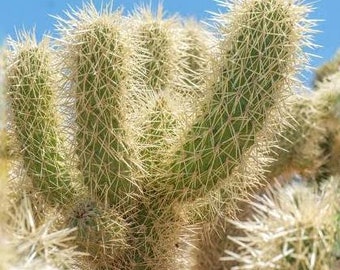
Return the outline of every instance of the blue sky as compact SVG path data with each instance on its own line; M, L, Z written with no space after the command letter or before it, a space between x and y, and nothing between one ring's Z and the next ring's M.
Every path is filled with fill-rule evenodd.
M73 7L78 7L82 5L83 0L70 0L66 1L60 0L3 0L1 4L0 19L0 41L9 35L14 35L16 29L30 29L35 27L38 38L40 38L44 32L53 31L54 19L48 15L61 15L63 10L67 10L69 5ZM317 28L321 32L316 35L314 39L316 44L323 46L312 52L322 57L320 58L314 58L311 65L315 67L321 64L331 58L340 46L340 0L320 0L316 2L313 0L307 0L306 2L314 1L315 10L310 17L314 19L322 19ZM162 0L164 8L169 14L178 13L183 16L190 17L195 17L199 19L206 19L211 16L206 11L216 11L218 7L214 0ZM125 11L131 11L138 3L152 3L153 6L157 6L158 1L152 0L114 0L115 6L123 6ZM93 0L94 4L99 8L103 0ZM313 74L307 74L306 84L310 83Z

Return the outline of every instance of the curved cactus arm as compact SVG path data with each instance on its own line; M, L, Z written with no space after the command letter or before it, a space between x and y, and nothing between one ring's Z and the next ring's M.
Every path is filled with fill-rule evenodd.
M63 152L63 139L60 132L58 115L56 113L56 98L55 94L56 86L56 78L53 70L51 53L48 47L48 42L46 39L38 45L34 38L27 33L23 33L18 42L10 40L11 51L9 53L9 60L6 77L8 96L11 112L11 120L13 124L27 174L32 180L35 187L46 196L50 202L65 204L73 199L74 189L71 179L70 173L67 167L65 152Z
M204 195L229 176L234 168L240 161L243 155L254 143L256 135L264 126L265 120L270 111L280 100L280 94L291 86L291 76L296 67L301 61L301 39L306 27L303 16L308 9L279 0L266 1L250 0L241 2L229 3L231 10L228 14L218 17L220 33L226 38L220 45L220 62L212 78L209 90L212 94L204 109L205 114L198 118L196 122L183 138L183 141L173 160L169 160L165 170L171 173L154 183L152 189L163 191L167 199L193 200Z

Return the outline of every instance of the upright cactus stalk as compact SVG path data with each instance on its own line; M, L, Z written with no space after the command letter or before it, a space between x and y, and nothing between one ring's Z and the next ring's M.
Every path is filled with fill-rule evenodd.
M141 76L136 77L137 83L140 82L145 91L151 91L155 92L166 91L172 91L176 89L176 85L180 83L182 75L180 71L181 65L181 58L183 54L183 48L184 44L181 35L181 28L177 17L164 19L163 11L160 5L155 16L150 8L140 8L135 12L131 18L134 22L134 26L136 29L133 34L135 37L136 47L138 54L136 61L139 65L139 72Z
M67 166L65 152L63 152L63 139L60 133L59 119L55 113L56 109L56 97L55 92L57 87L55 74L52 67L53 62L51 54L48 48L48 42L46 39L38 45L34 39L28 34L22 34L22 42L11 41L11 46L12 50L9 59L7 74L7 88L10 106L11 106L11 116L18 142L20 147L25 169L28 175L32 180L34 187L40 192L44 194L51 203L60 203L65 204L73 199L74 187Z
M182 28L177 17L163 19L162 9L160 7L155 16L150 9L141 8L131 16L136 29L133 33L133 39L136 45L136 60L138 71L135 75L135 82L137 86L136 92L132 93L132 99L138 100L134 109L149 107L144 116L144 120L141 124L142 132L139 139L140 153L146 173L143 184L144 192L148 193L148 184L152 179L156 179L160 175L159 165L166 156L169 149L174 143L180 127L178 114L182 113L186 108L184 99L181 94L187 86L184 82L184 49L186 44L181 34ZM167 269L176 268L178 265L173 256L180 226L180 217L171 212L154 197L144 196L138 207L134 221L134 236L138 247L133 255L137 269L157 269L162 268ZM147 97L147 101L143 103L143 98Z
M161 160L165 158L167 150L170 146L173 139L176 135L176 130L178 130L178 122L170 108L168 103L166 99L162 95L157 99L155 107L151 111L147 120L143 127L143 136L140 140L142 150L141 151L141 155L144 164L144 168L150 176L150 177L157 176L158 172L157 171L158 166Z
M131 75L134 69L131 60L131 52L120 12L109 14L109 7L100 15L91 4L81 10L64 23L60 18L60 31L64 38L65 65L70 72L67 78L71 85L72 94L75 99L76 147L76 152L79 158L79 168L83 175L84 183L88 186L92 193L97 195L100 200L105 201L110 205L129 205L140 191L139 186L131 171L135 167L131 151L125 140L124 120L122 104L122 99L130 87Z
M162 8L160 5L155 16L150 8L142 7L138 9L130 17L134 30L132 36L135 43L135 59L137 67L137 71L134 75L135 91L131 91L132 99L136 101L134 105L137 114L142 115L141 126L142 132L139 140L141 157L147 174L157 171L157 164L162 157L161 151L165 151L169 146L175 135L176 128L178 125L171 107L172 99L176 98L176 91L180 86L183 75L181 69L181 59L183 52L184 43L181 39L179 22L177 17L163 19L163 13ZM145 115L141 114L139 110L145 110ZM146 111L143 107L150 108Z
M205 78L207 73L211 72L211 59L214 55L211 55L211 51L213 51L216 44L216 39L213 34L204 29L201 24L193 20L188 20L184 25L183 33L186 44L184 58L184 71L185 75L184 80L188 86L189 93L183 93L193 97L195 103L199 102L195 99L201 100L207 93L204 92L206 82Z

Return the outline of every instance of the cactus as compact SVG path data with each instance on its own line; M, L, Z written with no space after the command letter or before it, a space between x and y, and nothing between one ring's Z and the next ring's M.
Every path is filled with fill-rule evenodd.
M332 178L324 184L321 191L317 192L315 188L309 187L302 183L294 183L284 187L277 186L264 196L258 196L251 204L255 212L253 220L243 221L231 221L246 234L240 237L234 236L229 238L239 246L238 251L226 251L227 255L221 260L237 260L240 264L232 269L334 269L336 241L339 233L338 217L339 213L339 179Z
M339 81L340 71L328 77L328 81L318 83L318 90L311 93L306 93L300 96L294 96L290 103L287 107L291 115L291 118L295 120L292 125L285 128L278 138L278 145L272 147L272 155L277 160L270 164L266 176L269 180L275 177L282 180L289 179L292 175L297 174L316 181L321 181L339 173L337 162L337 146L339 130Z
M337 53L332 59L321 66L317 68L316 72L315 70L314 86L317 86L319 83L324 81L328 79L329 76L340 71L340 51L337 52Z
M320 172L316 176L316 181L321 181L333 175L339 175L339 161L340 125L339 127L340 119L339 111L340 101L340 71L339 71L328 77L328 81L318 84L318 90L313 98L313 100L319 112L320 118L319 124L325 131L324 141L321 144L322 151L323 156L322 160L323 160L322 166L320 166Z
M339 235L338 213L339 209L338 171L338 150L339 118L338 114L339 92L339 72L329 76L327 80L317 84L318 90L308 95L295 97L289 109L299 125L287 126L278 145L277 160L270 165L266 176L270 182L274 177L283 183L291 178L298 180L299 184L290 184L286 187L277 187L268 191L270 194L263 197L258 196L256 202L251 204L253 208L251 221L243 219L238 222L232 222L238 231L228 232L232 241L238 248L227 251L228 267L231 260L239 264L231 269L272 269L276 268L303 269L336 269L338 264L337 260ZM326 215L316 218L313 211ZM261 224L266 227L267 232L260 232ZM291 250L282 250L288 246ZM329 176L331 180L326 181ZM309 206L313 204L313 209Z
M202 196L213 189L220 182L231 174L232 169L236 166L241 159L243 153L253 145L256 133L263 127L266 113L275 105L279 96L286 87L282 84L287 81L287 75L295 63L291 62L292 55L296 54L297 47L291 44L298 34L294 26L299 18L296 16L294 8L280 1L264 3L260 1L247 1L234 6L230 18L230 26L237 25L236 29L224 25L220 27L222 34L231 36L221 44L221 62L214 74L211 85L211 94L204 108L205 114L199 117L194 124L183 137L180 145L174 156L173 161L168 162L165 170L170 172L164 179L156 180L153 188L157 192L164 193L169 200L178 200L191 201ZM266 24L266 20L278 21L278 26L274 24ZM266 30L267 35L263 36L263 27L270 27ZM260 87L255 92L254 87ZM263 37L262 41L257 40Z
M69 171L67 167L65 154L62 150L62 137L58 128L58 118L54 113L56 106L55 102L56 78L53 71L51 55L48 51L48 44L46 39L38 45L32 36L31 39L27 33L22 33L22 42L11 41L12 51L13 52L9 59L7 74L7 90L10 97L11 114L15 128L15 133L21 148L24 165L28 175L33 180L33 185L46 195L47 199L53 203L66 203L71 201L74 192Z
M11 258L8 263L7 269L70 269L77 266L77 258L84 255L74 249L77 248L72 244L75 237L70 234L76 229L65 228L61 230L54 230L53 225L54 221L49 219L45 220L41 226L37 225L34 217L34 213L30 199L24 193L22 199L17 205L14 205L12 210L9 214L9 220L4 228L8 238L6 242L7 249L12 251ZM1 257L1 260L5 258ZM0 267L2 266L0 261Z
M132 14L130 18L135 29L132 33L136 48L135 60L137 65L137 71L135 75L135 83L138 89L131 93L136 101L135 110L143 109L143 107L150 107L143 119L141 125L141 134L139 139L141 159L143 160L144 168L149 175L152 170L157 170L158 163L162 158L163 153L170 146L170 142L174 140L179 123L171 106L173 99L178 99L179 97L174 90L183 88L181 82L183 80L182 63L184 43L179 32L181 31L179 20L175 17L163 19L163 14L162 7L159 5L156 16L153 15L150 7L145 7L138 9Z
M66 27L60 31L64 39L62 45L65 49L65 66L70 72L68 79L75 100L76 145L76 152L79 158L79 168L83 175L85 184L90 188L92 194L96 194L100 200L106 200L109 205L124 204L125 201L133 201L139 192L139 185L137 181L131 174L131 167L135 166L131 152L124 139L124 126L121 107L122 98L129 89L129 84L131 80L129 72L133 67L131 60L131 50L128 45L128 41L123 29L123 24L120 12L111 15L104 11L100 16L93 6L88 5L84 10L79 12L73 20L69 22L70 30Z
M61 37L55 40L50 49L46 40L39 44L27 35L17 42L11 41L11 52L7 69L7 84L15 133L20 144L24 167L35 189L43 194L53 207L62 206L61 217L57 227L78 227L75 242L80 250L90 253L92 260L83 259L84 267L115 269L168 269L189 268L190 260L179 253L189 254L187 248L182 249L182 240L193 244L191 236L185 234L190 228L197 231L201 224L196 220L188 221L184 214L185 206L203 203L204 209L197 207L201 222L209 222L214 213L237 213L240 198L246 199L261 183L262 161L255 159L266 155L267 147L262 147L262 142L276 133L273 118L282 106L282 101L293 85L291 78L301 60L301 47L308 23L303 17L309 8L282 0L243 0L229 3L230 13L216 16L219 40L218 51L200 39L208 34L197 24L183 24L175 17L163 20L160 8L156 17L146 8L125 17L120 11L112 12L110 6L97 13L92 3L67 14L67 19L58 17L58 27ZM65 96L61 102L68 102L57 112L55 93ZM53 71L54 56L58 59L55 70L61 73L63 83L57 84L60 76ZM126 31L124 25L136 26L134 31ZM249 177L250 167L260 165ZM71 134L65 134L60 130L64 125ZM210 207L209 202L219 204L224 207ZM210 199L219 194L217 201ZM283 121L281 114L275 118Z
M184 30L183 34L186 40L187 45L185 49L186 53L184 57L184 71L186 75L184 78L185 82L188 84L190 92L189 95L194 95L194 97L199 99L205 95L204 91L206 82L204 79L206 75L209 71L211 67L209 67L211 60L210 62L212 56L209 55L209 51L213 49L215 45L216 41L214 36L207 31L204 30L195 20L190 20L185 23Z
M323 163L322 158L323 156L321 144L326 140L326 130L320 124L320 113L318 109L310 96L306 95L301 96L294 96L290 103L287 107L290 113L292 119L294 119L291 126L286 127L278 137L278 144L272 148L272 155L276 160L272 163L271 163L266 174L267 179L279 178L288 179L293 175L297 173L306 177L313 177L318 172L320 167Z

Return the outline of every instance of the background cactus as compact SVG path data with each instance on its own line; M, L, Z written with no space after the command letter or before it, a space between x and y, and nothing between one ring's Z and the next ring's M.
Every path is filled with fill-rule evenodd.
M33 184L33 190L42 193L52 204L46 206L45 212L60 211L55 226L56 230L77 227L76 240L79 250L88 252L92 258L81 262L82 268L111 269L178 269L205 266L191 260L214 240L214 248L221 250L221 238L213 239L209 231L201 238L202 221L213 226L213 234L224 229L224 213L236 216L240 198L246 199L263 184L262 170L269 143L280 125L273 122L284 122L284 100L294 85L292 78L299 65L305 61L300 47L307 44L303 36L309 32L310 22L303 18L310 9L297 1L271 0L243 0L224 3L230 9L228 14L215 15L218 41L205 42L200 39L213 35L196 23L184 24L176 17L163 20L161 11L155 16L146 8L124 17L120 11L112 12L110 6L99 12L90 4L67 13L67 18L58 18L59 37L49 46L45 38L39 45L28 35L10 43L6 80L14 130L19 142L25 170ZM194 205L199 218L191 219L185 216L187 205ZM196 255L183 241L196 246L195 239L200 241L196 248ZM63 96L61 105L56 105L56 94ZM216 212L221 219L216 223L211 219ZM134 31L126 31L125 25L136 26Z
M338 156L339 126L339 79L340 71L328 77L327 81L321 82L317 84L318 89L314 92L305 93L300 96L295 96L288 107L292 117L296 122L284 129L282 133L279 137L278 144L272 148L272 155L277 160L270 164L266 176L269 180L275 177L282 180L289 179L292 175L297 174L316 181L321 181L339 173L337 160Z
M314 86L318 86L316 85L320 82L322 82L325 80L331 75L339 71L340 69L340 51L338 51L338 53L332 59L321 66L317 68L316 72L315 70Z
M333 269L336 259L335 252L339 231L338 217L339 213L339 192L338 179L333 178L324 184L320 192L316 191L315 187L309 187L302 183L293 183L285 187L276 187L265 195L257 197L255 201L251 203L255 213L251 221L231 221L244 232L245 236L231 238L240 248L236 251L226 251L228 256L221 260L236 260L241 264L233 269Z

